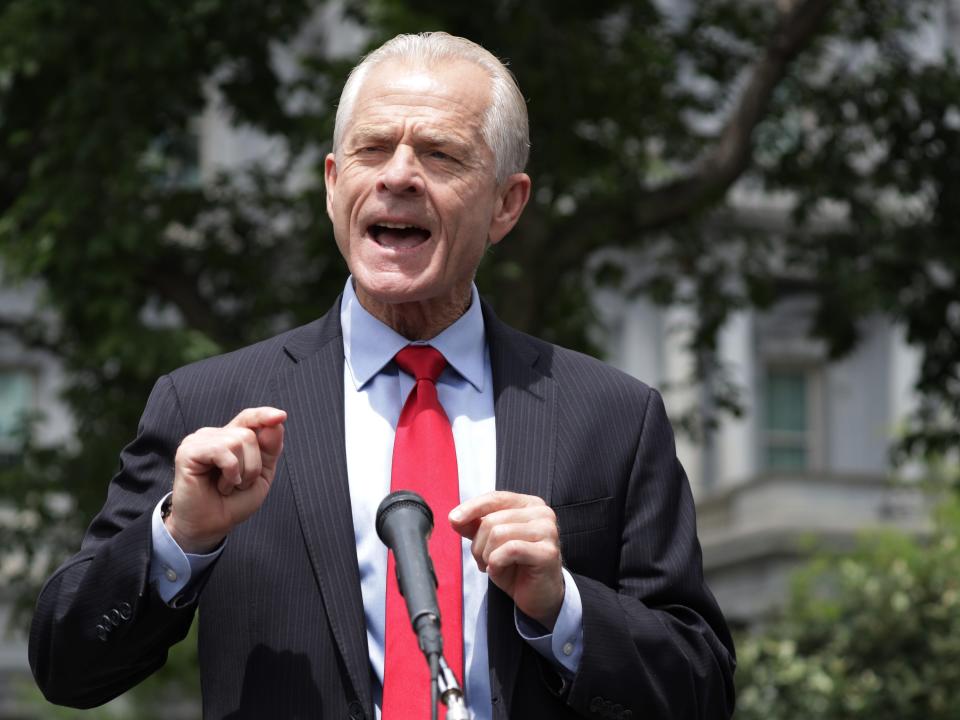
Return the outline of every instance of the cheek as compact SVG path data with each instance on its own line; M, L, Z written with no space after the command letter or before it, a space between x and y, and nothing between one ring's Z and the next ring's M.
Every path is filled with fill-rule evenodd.
M355 231L352 222L359 204L356 193L342 183L338 187L332 203L331 220L338 244L348 244Z

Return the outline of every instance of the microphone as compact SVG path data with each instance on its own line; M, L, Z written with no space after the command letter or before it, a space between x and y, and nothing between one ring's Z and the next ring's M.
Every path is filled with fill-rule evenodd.
M442 636L440 628L440 613L436 595L437 580L427 548L427 540L433 528L433 515L428 505L420 495L410 491L397 491L390 494L381 502L376 514L376 531L383 543L394 553L396 573L400 591L405 600L413 629L418 638L419 645L433 671L442 656Z

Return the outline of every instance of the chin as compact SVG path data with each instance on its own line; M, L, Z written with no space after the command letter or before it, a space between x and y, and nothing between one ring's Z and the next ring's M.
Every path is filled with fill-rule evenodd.
M355 287L358 297L363 296L379 303L386 304L398 304L428 300L439 295L438 291L422 278L412 278L392 276L381 277L379 273L365 273L361 275L354 274Z

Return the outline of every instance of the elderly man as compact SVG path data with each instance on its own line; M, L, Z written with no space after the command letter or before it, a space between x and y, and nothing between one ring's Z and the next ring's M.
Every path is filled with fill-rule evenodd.
M437 570L445 652L475 718L726 718L733 710L733 648L722 617L703 580L691 497L658 393L591 358L538 341L502 325L480 299L472 282L482 254L512 229L529 199L526 104L510 73L491 54L465 39L436 33L395 38L364 59L348 79L338 109L333 152L324 163L328 212L351 275L337 304L320 320L248 348L179 369L156 382L135 439L121 454L121 467L78 553L50 579L39 597L29 655L38 683L53 702L85 707L105 702L162 666L168 648L186 634L197 608L205 718L423 718L430 712L425 670L374 521L377 505L393 489L413 489L427 497L437 521L430 545Z

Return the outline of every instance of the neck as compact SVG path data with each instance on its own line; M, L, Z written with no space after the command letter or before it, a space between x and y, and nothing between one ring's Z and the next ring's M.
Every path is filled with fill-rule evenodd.
M404 337L410 340L430 340L458 320L470 306L471 294L469 286L464 293L458 293L455 299L446 298L404 303L388 303L377 300L355 286L355 292L360 303L369 313Z

